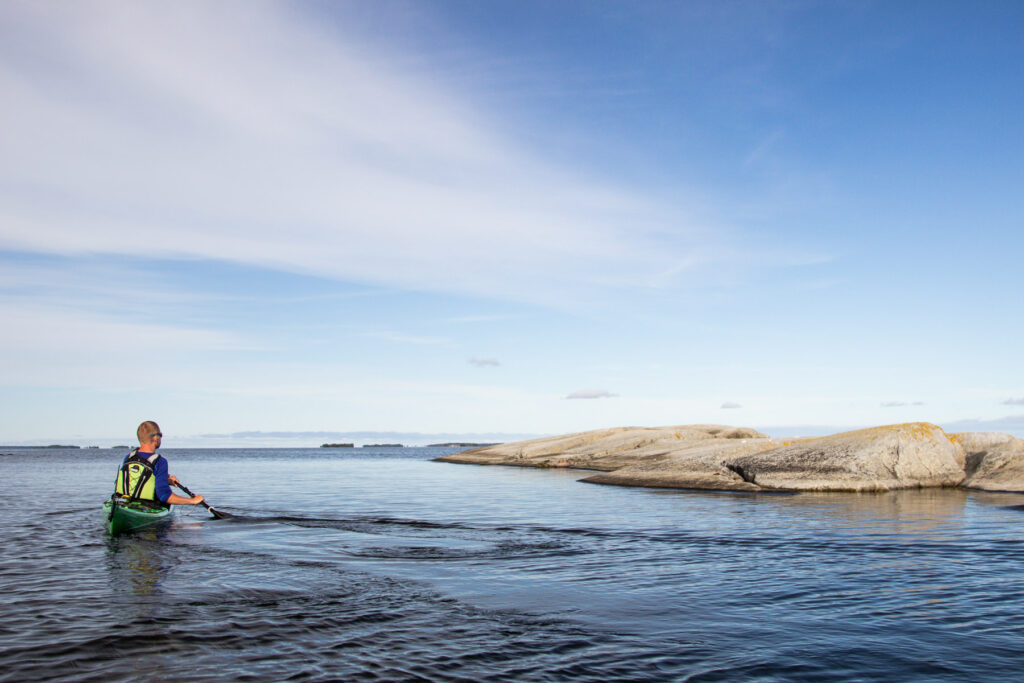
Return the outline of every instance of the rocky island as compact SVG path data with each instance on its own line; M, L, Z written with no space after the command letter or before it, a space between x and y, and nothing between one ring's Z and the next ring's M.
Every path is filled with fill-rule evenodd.
M949 433L934 424L918 422L883 426L812 438L775 439L750 428L715 425L692 425L668 427L623 427L488 446L441 457L436 460L454 463L570 468L598 471L583 482L635 486L748 491L885 491L910 488L957 487L995 491L1024 492L1024 440L1002 433Z

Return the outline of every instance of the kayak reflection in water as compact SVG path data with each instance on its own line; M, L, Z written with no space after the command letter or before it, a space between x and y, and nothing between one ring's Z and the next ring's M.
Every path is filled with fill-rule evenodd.
M138 439L140 446L130 452L123 462L117 476L115 487L115 496L123 497L132 502L138 502L154 507L168 508L171 504L184 505L198 505L204 502L203 495L179 496L171 491L171 485L181 487L176 477L169 475L167 460L157 452L162 442L162 434L157 423L153 421L145 421L140 424L137 430Z

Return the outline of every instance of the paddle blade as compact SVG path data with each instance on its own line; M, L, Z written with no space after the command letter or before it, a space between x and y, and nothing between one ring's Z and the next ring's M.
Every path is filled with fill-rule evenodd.
M234 515L216 510L204 501L201 504L212 514L214 518L221 519L225 519L233 517ZM189 489L179 482L178 481L175 485L185 493L191 497L194 495Z

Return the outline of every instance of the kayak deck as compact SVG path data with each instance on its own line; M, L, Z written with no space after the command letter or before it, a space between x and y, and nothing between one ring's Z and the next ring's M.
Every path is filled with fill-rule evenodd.
M108 533L115 535L171 520L172 511L170 507L155 509L139 503L126 503L119 500L113 503L109 500L103 504L104 516Z

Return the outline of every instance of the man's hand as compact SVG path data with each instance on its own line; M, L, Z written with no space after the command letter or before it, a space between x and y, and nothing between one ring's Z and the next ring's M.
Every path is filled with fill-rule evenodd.
M168 481L171 486L179 486L179 482L177 478L174 476L168 476Z
M204 495L197 494L190 499L191 504L196 505L201 504L204 500Z

